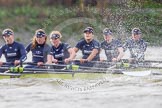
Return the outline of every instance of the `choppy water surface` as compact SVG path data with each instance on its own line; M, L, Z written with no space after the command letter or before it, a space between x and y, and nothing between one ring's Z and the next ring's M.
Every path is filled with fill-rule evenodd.
M104 77L99 79L89 80L84 80L78 79L68 80L49 78L44 79L42 78L36 78L14 79L0 79L0 108L91 108L89 107L98 108L135 108L139 107L144 108L142 107L153 108L161 108L162 104L162 75L153 75L142 77L135 77L123 75L111 75L109 74ZM161 60L160 56L161 52L157 52L162 51L158 48L149 48L146 55L147 59L153 59L153 58ZM153 56L153 54L156 50L156 56Z

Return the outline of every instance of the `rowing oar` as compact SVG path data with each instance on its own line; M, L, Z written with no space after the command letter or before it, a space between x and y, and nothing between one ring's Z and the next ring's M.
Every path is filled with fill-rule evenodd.
M105 70L105 71L116 67L116 64L112 65L106 65L108 64L104 65L100 65L98 66L96 65L92 66L94 67L90 66L76 65L72 63L70 64L57 64L54 63L50 64L42 64L41 66L49 67L52 66L63 67L67 69L77 70L80 69L88 69L93 70L91 69L96 70ZM23 64L36 65L38 64L36 63L28 62L24 62Z
M125 68L128 69L132 66L137 68L137 65L135 64L124 63L123 62L122 67L125 67L122 69L116 69L116 65L120 65L121 67L121 64L117 64L108 68L101 68L89 67L81 66L80 65L81 69L90 69L88 70L81 70L83 71L81 72L85 71L84 73L89 72L93 73L94 70L94 73L106 73L119 74L123 74L131 76L146 76L151 74L156 75L162 75L162 73L154 73L149 70L145 71L147 70L143 71L126 71ZM44 66L65 66L65 67L70 65L56 64L44 64ZM77 65L71 65L71 69L78 69ZM141 67L143 68L147 68L149 66L143 66L145 67ZM78 71L74 71L77 72L78 72ZM151 68L150 66L149 68ZM158 68L159 70L159 67ZM80 72L82 71L79 71Z
M162 63L162 61L154 60L144 60L144 62L153 63Z
M9 70L10 72L17 73L23 73L25 71L32 71L30 72L35 71L36 72L37 71L41 71L48 72L46 71L55 72L74 72L78 73L76 72L82 73L86 72L93 73L105 73L109 71L119 71L124 69L109 69L109 68L105 70L96 70L92 68L90 70L90 66L89 68L87 67L86 66L87 70L83 69L52 69L38 68L31 68L17 67L0 67L0 69Z

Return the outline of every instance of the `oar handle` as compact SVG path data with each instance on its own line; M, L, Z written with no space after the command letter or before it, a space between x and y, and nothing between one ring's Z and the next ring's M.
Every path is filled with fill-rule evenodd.
M10 67L9 70L11 72L17 72L21 73L25 70L24 69L23 67Z

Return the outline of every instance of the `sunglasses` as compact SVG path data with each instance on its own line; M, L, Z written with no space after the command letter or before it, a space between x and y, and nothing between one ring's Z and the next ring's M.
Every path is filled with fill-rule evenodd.
M38 38L41 38L46 36L44 32L40 31L39 30L36 34L37 39Z
M6 31L1 35L4 37L9 37L14 34L10 31Z
M141 33L133 33L133 35L141 35Z
M59 34L52 34L50 38L53 40L55 40L61 37L60 36Z

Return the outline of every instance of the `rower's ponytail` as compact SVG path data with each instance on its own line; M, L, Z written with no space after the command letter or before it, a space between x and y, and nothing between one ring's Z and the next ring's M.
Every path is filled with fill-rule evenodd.
M35 49L36 45L37 46L36 38L35 35L32 39L32 42L31 49Z

